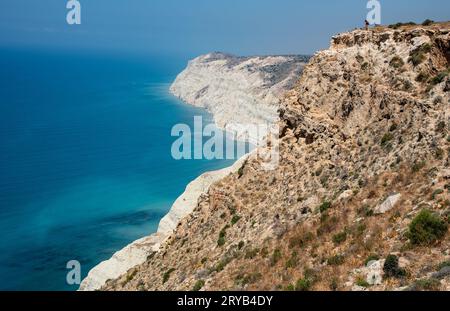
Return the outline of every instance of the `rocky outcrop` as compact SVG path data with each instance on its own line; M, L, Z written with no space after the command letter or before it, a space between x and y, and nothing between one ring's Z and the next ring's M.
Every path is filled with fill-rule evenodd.
M392 29L380 27L367 31L358 30L338 35L333 39L330 49L316 53L304 69L298 82L282 101L280 110L279 165L275 170L267 171L258 157L250 157L238 171L213 184L201 198L191 214L184 218L156 254L118 279L106 283L105 290L191 290L201 284L204 290L397 290L408 288L450 290L450 279L445 268L450 265L450 236L447 229L450 215L450 200L448 172L450 164L450 95L446 87L449 80L448 48L450 40L450 22L425 27L415 26ZM374 212L380 206L383 213Z
M304 56L275 56L241 57L220 53L212 53L195 58L189 62L188 66L177 78L170 88L172 93L189 104L207 109L213 116L217 127L236 133L241 140L248 131L248 126L263 124L272 124L278 121L278 110L282 96L286 91L290 90L298 78L308 58ZM258 143L258 138L250 133L249 140L254 144Z

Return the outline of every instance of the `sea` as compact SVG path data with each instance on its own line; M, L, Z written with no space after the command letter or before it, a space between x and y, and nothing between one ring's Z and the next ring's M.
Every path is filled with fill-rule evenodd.
M70 291L78 289L78 285L67 281L68 268L67 263L74 260L80 263L81 279L85 277L90 269L133 241L156 231L159 222L189 182L205 172L230 166L235 160L175 160L171 154L171 147L176 138L171 136L171 128L177 124L186 124L193 128L194 116L203 116L204 125L213 122L211 116L204 110L186 104L169 94L170 84L185 67L189 57L160 55L132 54L58 50L36 50L29 48L1 48L0 53L0 290L47 290Z

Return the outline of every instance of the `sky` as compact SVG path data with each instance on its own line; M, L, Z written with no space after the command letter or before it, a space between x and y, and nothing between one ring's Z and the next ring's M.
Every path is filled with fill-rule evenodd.
M293 54L312 54L318 50L328 48L331 35L362 26L368 12L366 0L191 0L78 0L81 4L81 25L68 25L66 21L66 4L68 0L0 0L0 47L13 47L110 51L125 52L168 53L194 55L215 51L219 51L242 55ZM428 18L438 21L450 20L450 0L380 0L382 24L390 24L400 21L408 21L421 22Z

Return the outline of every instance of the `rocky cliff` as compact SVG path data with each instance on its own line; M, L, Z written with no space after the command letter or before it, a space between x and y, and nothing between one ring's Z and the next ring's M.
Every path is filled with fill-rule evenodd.
M410 26L394 29L379 27L368 31L357 30L333 37L330 49L319 52L310 60L299 80L285 97L279 110L281 133L279 138L280 162L276 170L266 172L257 156L250 156L236 172L216 182L199 199L192 212L182 220L158 251L120 278L106 283L105 290L416 290L450 290L450 236L448 232L450 213L450 77L450 22L425 26Z
M237 138L247 138L256 145L262 137L261 132L256 136L251 136L252 132L247 130L246 125L273 124L277 121L277 111L280 107L280 100L283 94L292 88L303 68L308 57L304 56L275 56L253 57L238 57L221 53L212 53L197 58L189 62L188 66L177 78L170 88L173 93L189 104L205 108L213 114L218 126L243 136ZM161 221L156 234L137 240L116 253L109 259L99 264L91 270L80 286L80 290L96 290L101 288L106 281L118 278L124 274L130 269L144 262L152 254L159 251L159 247L172 233L182 219L191 213L200 197L207 192L211 184L238 170L247 157L247 155L231 167L218 171L205 173L188 185L185 191L175 202L169 212ZM250 136L245 136L247 132Z
M207 109L213 116L217 126L235 133L242 138L246 132L248 125L263 124L272 124L278 121L278 110L282 96L286 91L291 89L298 78L308 58L304 56L277 56L239 57L222 53L213 53L203 55L189 62L188 66L177 78L170 89L173 94L189 104ZM256 144L258 140L256 137L250 137L251 141Z

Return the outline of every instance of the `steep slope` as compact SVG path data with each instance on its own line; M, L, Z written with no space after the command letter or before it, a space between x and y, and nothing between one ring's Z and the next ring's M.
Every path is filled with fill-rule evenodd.
M251 126L260 124L269 125L277 121L277 110L280 106L281 95L291 89L303 68L308 57L304 56L275 56L253 57L238 57L221 53L214 53L201 56L189 62L188 66L177 78L171 87L171 91L189 104L206 108L213 113L219 127L238 134L240 138L247 138L256 145L264 137L264 133L251 131ZM142 264L153 252L158 251L160 246L177 226L179 221L191 212L196 205L199 197L207 191L212 183L221 179L231 173L238 171L240 163L245 162L245 157L231 167L218 171L206 173L196 179L187 186L186 190L174 203L170 211L160 222L158 230L155 234L135 241L117 252L109 259L99 264L89 271L88 275L81 283L80 290L96 290L101 288L107 280L118 278L137 265Z
M379 28L368 31L358 30L333 37L330 49L318 53L310 60L298 82L286 97L279 112L282 131L280 137L280 164L275 171L264 171L260 159L254 155L244 162L241 169L212 185L207 194L201 196L193 212L182 221L160 250L122 277L107 283L104 290L190 290L194 289L219 290L237 289L256 290L368 290L431 289L450 290L450 238L448 232L450 209L450 171L449 167L450 135L450 77L450 23L443 23L425 27L419 26L395 29Z

